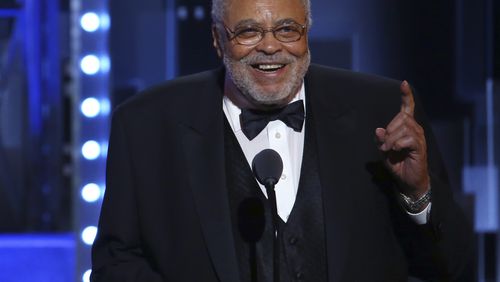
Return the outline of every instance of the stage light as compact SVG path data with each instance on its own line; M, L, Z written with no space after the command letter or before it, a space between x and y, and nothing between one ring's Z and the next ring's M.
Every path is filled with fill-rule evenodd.
M203 6L196 6L194 10L194 16L196 20L200 21L204 19L205 17L205 10Z
M81 18L80 22L81 26L85 31L89 32L93 32L97 30L100 26L101 22L100 18L96 13L90 12L84 14Z
M99 58L94 55L86 55L81 61L80 65L81 69L84 73L88 75L93 75L100 71L101 66L101 62Z
M108 151L108 147L109 143L108 142L104 142L100 144L102 145L100 147L101 151L101 155L106 156L107 156ZM105 162L105 157L104 159L104 164Z
M179 6L177 10L177 16L179 20L183 21L187 19L188 17L188 11L186 7L184 6Z
M100 113L104 115L108 115L110 113L111 109L111 107L109 99L102 99L100 102Z
M105 56L102 56L99 61L100 61L100 70L103 72L109 72L111 65L109 57Z
M87 269L89 270L86 270L82 276L82 282L88 282L90 281L91 269Z
M82 231L81 238L83 242L87 245L92 245L94 241L97 234L97 227L93 226L88 226Z
M84 200L89 203L97 201L101 196L101 189L97 184L93 183L89 183L84 186L81 191L81 195Z
M108 14L101 14L100 17L100 25L101 29L108 30L110 26L110 19Z
M92 97L91 97L84 100L81 105L81 111L83 115L89 118L91 118L95 117L100 113L101 109L101 103L96 99Z
M94 160L98 158L100 156L101 152L101 147L99 143L95 141L91 140L84 143L81 150L83 156L88 160Z

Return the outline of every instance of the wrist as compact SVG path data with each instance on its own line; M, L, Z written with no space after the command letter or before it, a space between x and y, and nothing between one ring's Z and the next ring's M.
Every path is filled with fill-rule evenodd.
M406 210L411 213L418 213L424 210L428 205L431 201L431 189L429 186L428 188L424 193L419 195L415 197L411 197L406 195L402 193L400 193L399 192L400 196L401 203Z
M428 175L422 179L418 182L411 185L402 181L399 182L399 188L400 193L401 193L408 197L413 201L416 201L421 198L427 193L430 191L430 178Z

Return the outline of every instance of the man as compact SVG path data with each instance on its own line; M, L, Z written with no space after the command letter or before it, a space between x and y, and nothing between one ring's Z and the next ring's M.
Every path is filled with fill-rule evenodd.
M386 79L318 66L310 66L307 31L311 22L309 0L213 0L213 27L214 45L226 68L178 79L149 90L118 108L114 114L108 160L107 189L101 213L98 236L93 247L93 281L273 281L272 245L275 235L265 189L257 184L250 168L253 157L263 149L274 148L283 158L283 173L276 187L281 242L279 273L282 281L405 281L412 279L435 281L470 281L471 233L452 197L434 139L408 84Z

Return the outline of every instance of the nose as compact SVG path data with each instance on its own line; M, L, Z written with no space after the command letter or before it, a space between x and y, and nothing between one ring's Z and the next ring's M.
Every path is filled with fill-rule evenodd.
M269 32L264 33L262 40L257 44L256 49L258 51L268 54L274 54L282 50L282 46L281 42L276 39L271 31L267 31Z

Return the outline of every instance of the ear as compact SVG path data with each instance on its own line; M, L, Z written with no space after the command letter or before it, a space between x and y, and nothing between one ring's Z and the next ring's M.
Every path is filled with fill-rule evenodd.
M215 24L212 24L212 29L213 45L216 50L217 54L219 58L222 58L222 50L220 44L220 39L219 34L217 28Z

